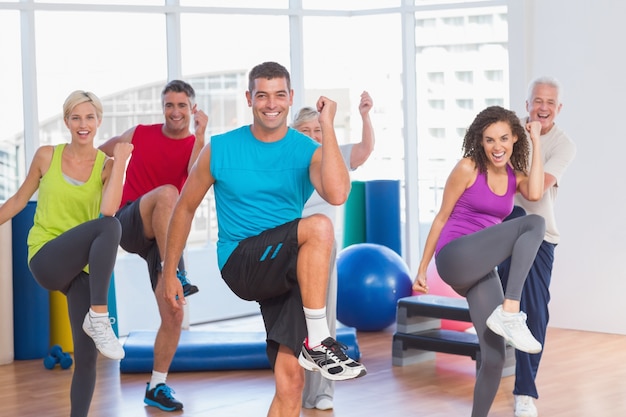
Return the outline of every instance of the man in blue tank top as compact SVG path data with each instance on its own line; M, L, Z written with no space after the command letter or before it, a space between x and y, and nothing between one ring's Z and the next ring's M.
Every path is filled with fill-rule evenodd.
M322 134L322 146L287 125L288 112L293 100L289 71L275 62L265 62L251 69L246 97L253 114L253 124L211 138L211 142L203 150L190 174L172 215L167 239L164 269L166 302L179 309L185 300L176 279L176 263L184 247L195 211L210 188L214 186L218 227L218 263L224 280L234 293L244 300L253 300L259 303L267 334L267 355L274 371L276 391L267 416L300 416L304 369L317 371L330 380L346 380L366 375L365 367L347 356L344 347L331 337L326 318L326 292L334 240L333 226L329 218L319 213L302 219L303 206L315 189L329 204L338 205L345 203L350 190L350 179L337 142L333 126L337 103L322 96L317 103Z

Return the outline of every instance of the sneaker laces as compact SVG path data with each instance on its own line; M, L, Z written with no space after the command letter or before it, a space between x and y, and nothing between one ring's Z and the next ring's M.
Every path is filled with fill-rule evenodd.
M105 344L111 339L108 336L109 332L113 333L111 324L115 319L109 318L106 320L100 320L90 317L90 326L93 331L93 338L96 344L100 346Z
M179 280L183 286L191 283L189 281L186 277L187 274L186 271L180 271L178 269L176 275Z
M332 358L336 358L340 361L344 362L350 359L349 358L344 351L348 349L348 347L342 343L339 342L331 338L328 338L322 341L322 345L326 347L326 355Z
M162 385L155 388L155 394L154 392L155 397L157 396L159 392L163 392L164 396L169 399L174 400L173 394L176 392L172 389L172 388L165 384Z
M523 312L519 312L513 316L503 316L505 322L508 327L515 329L522 329L527 327L526 324L527 315Z

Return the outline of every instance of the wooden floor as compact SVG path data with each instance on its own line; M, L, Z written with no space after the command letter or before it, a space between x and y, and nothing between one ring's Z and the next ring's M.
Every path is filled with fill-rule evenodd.
M368 375L357 380L336 383L335 407L333 411L303 410L302 417L381 417L410 416L453 417L470 415L475 372L475 363L467 357L438 354L435 361L403 367L391 366L392 327L382 332L357 334L363 362L368 367ZM556 329L550 328L538 382L541 398L536 402L541 417L626 416L626 336ZM273 393L273 379L269 370L171 373L167 383L179 392L175 396L186 404L183 412L167 413L143 404L143 393L150 374L120 374L118 361L100 358L98 366L98 381L90 417L149 417L182 415L186 416L237 417L265 416ZM4 417L67 417L69 413L69 387L72 370L46 370L39 359L0 366L0 415ZM505 377L502 381L490 417L512 417L512 397L513 377Z

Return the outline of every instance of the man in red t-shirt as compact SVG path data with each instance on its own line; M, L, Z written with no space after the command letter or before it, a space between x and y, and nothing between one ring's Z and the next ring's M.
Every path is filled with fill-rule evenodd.
M147 387L144 403L168 411L182 410L183 404L172 396L173 391L166 384L167 374L177 347L181 332L183 313L181 309L174 310L159 295L162 291L162 262L169 219L188 174L205 142L204 136L209 117L195 105L195 92L189 83L174 79L166 85L162 93L164 124L138 125L104 143L99 148L110 156L116 143L129 142L135 146L127 168L121 205L116 215L122 225L122 237L120 246L129 253L136 253L146 260L161 319L161 323L155 341L152 377ZM178 276L185 296L196 293L199 289L190 283L187 277L182 256L178 266ZM195 134L190 133L190 125L194 120Z

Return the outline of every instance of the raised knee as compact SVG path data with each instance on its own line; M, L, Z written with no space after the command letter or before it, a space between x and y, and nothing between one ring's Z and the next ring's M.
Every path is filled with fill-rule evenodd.
M334 243L334 232L333 225L330 219L326 216L322 214L314 214L306 219L307 223L310 230L318 239L329 242L332 246Z
M167 185L160 186L158 190L158 197L157 204L160 202L170 204L175 204L179 196L178 189L174 186L170 184L165 184Z
M545 223L545 219L541 216L535 214L531 214L527 216L531 222L533 229L537 231L537 233L544 237L545 234L546 227Z
M121 236L122 231L122 227L120 222L117 217L109 216L103 216L101 219L102 222L105 230L118 236Z

